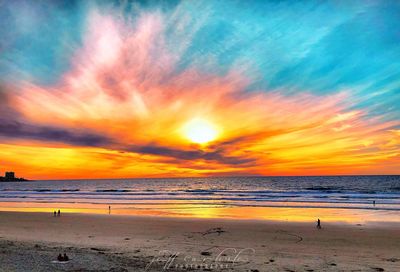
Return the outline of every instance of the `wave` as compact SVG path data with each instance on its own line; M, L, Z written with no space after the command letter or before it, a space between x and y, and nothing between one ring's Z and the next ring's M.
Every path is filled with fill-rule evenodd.
M75 188L69 189L50 189L43 188L30 190L4 189L0 192L0 195L27 195L32 194L63 195L102 196L154 196L199 196L212 196L216 198L236 197L245 199L254 198L326 198L345 198L384 199L399 198L400 194L393 192L375 192L374 194L368 193L341 192L339 193L319 192L315 191L311 192L307 191L289 191L285 192L279 191L253 191L231 190L205 190L201 189L193 190L159 191L153 191L143 190L145 191L122 189L100 189L89 191Z
M96 192L130 192L133 190L121 189L98 189L100 190L96 190Z
M86 199L106 201L145 201L150 202L161 201L165 202L174 200L191 202L189 201L218 202L229 201L233 203L246 202L292 202L301 203L305 202L316 203L333 203L352 204L356 203L363 204L370 204L374 201L382 204L386 203L387 204L400 205L400 199L398 195L388 195L371 198L364 196L347 196L339 195L334 197L327 195L315 195L311 196L303 195L290 196L284 195L267 195L269 196L251 195L245 197L234 195L207 195L177 194L173 195L160 193L151 195L145 194L138 194L134 195L130 194L92 194L88 193L66 194L51 194L47 193L23 194L17 194L13 193L7 194L0 194L0 198L4 201L8 199L28 198L34 201L38 199L53 199L55 202L64 199L73 199L78 202Z
M195 194L208 194L210 195L215 193L215 191L214 190L210 190L196 189L189 189L184 191L185 192Z
M178 203L184 206L196 203L203 205L238 206L246 205L253 206L274 206L281 205L286 207L303 205L310 206L334 207L338 206L371 208L374 200L381 207L398 208L400 204L400 177L394 176L392 177L303 177L235 178L218 178L158 180L147 179L143 180L52 181L40 181L33 183L24 183L12 184L0 183L0 198L2 202L17 202L88 203L119 205L123 203L130 205L154 205L169 205L169 203Z

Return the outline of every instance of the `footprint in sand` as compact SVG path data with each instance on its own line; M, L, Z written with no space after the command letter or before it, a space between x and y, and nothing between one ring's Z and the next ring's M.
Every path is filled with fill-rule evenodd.
M382 268L378 267L371 267L371 269L373 269L375 271L386 271Z

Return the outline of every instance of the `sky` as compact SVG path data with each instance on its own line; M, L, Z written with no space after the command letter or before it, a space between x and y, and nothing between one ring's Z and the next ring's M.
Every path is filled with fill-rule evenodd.
M111 1L0 1L0 172L14 170L18 175L33 179L216 176L242 175L315 175L400 174L400 1Z

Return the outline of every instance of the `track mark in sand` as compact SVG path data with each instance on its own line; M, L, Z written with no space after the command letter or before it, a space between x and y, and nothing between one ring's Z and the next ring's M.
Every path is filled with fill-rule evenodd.
M208 248L203 250L203 251L200 252L201 255L206 256L211 256L211 254L210 250L214 249L215 248L219 248L216 246L212 246Z
M228 231L226 231L219 227L215 228L211 228L203 232L192 232L189 234L184 235L188 238L192 238L194 237L193 234L202 234L200 235L204 236L212 234L218 234L218 236L222 234L220 233L224 233Z
M375 271L386 271L382 268L378 267L371 267L371 269L373 269Z
M93 248L89 248L94 251L103 252L104 254L104 251L108 251L108 249L98 248L97 248L91 247Z
M228 232L224 230L220 227L215 227L217 228L211 228L203 232L191 232L183 235L187 239L192 239L196 236L194 235L208 236L206 235L217 234L219 236L223 233L224 233Z
M298 239L295 243L299 243L299 242L303 241L303 237L295 234L290 233L286 231L280 230L279 230L275 232L283 234L294 237Z
M216 233L219 235L217 236L222 235L220 234L226 232L226 231L219 227L216 228L213 228L209 229L202 233L203 236L212 234Z
M396 262L400 261L400 259L398 258L390 258L386 259L382 259L385 261L392 262Z

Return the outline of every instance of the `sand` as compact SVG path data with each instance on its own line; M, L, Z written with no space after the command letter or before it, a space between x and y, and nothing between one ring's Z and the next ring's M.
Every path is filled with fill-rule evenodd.
M59 218L47 213L0 212L0 271L195 271L387 271L400 271L400 225L395 223L354 224L338 223L322 223L323 229L317 230L314 222L254 221L246 220L199 219L183 218L125 216L117 215L63 214ZM71 259L68 263L55 263L57 255L66 252Z

